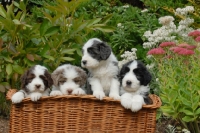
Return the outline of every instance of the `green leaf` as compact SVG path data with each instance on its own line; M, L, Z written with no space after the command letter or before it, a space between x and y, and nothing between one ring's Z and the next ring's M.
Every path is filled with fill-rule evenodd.
M55 58L49 55L44 55L42 56L50 60L54 61L55 59Z
M199 108L195 111L195 115L199 115L200 113L200 108Z
M43 36L47 30L49 26L48 27L49 23L48 20L45 19L41 25L40 26L40 35Z
M1 17L6 18L6 12L1 3L0 5L0 16L3 16Z
M182 112L186 114L187 115L194 115L194 114L191 110L187 109L180 109L180 112Z
M12 65L11 64L7 64L6 67L6 71L9 76L12 72Z
M67 61L71 61L76 60L70 57L62 57L59 59Z
M64 49L64 51L63 49L61 53L64 54L73 54L76 49Z
M15 19L13 21L16 25L20 25L21 23L19 20Z
M24 70L23 72L23 68L18 65L13 65L13 70L18 73L21 74L23 74Z
M104 24L106 24L109 20L110 22L110 20L113 15L111 14L108 15L104 18L102 19L101 23Z
M188 122L194 121L196 119L194 117L186 116L182 118L183 121Z
M50 36L58 32L60 28L60 26L52 26L54 27L50 27L49 30L48 28L44 35L46 36Z
M87 27L89 27L97 23L102 19L100 18L94 18L96 19L89 20L88 25L87 23Z
M3 59L8 62L13 63L13 60L9 57L7 57L3 56Z

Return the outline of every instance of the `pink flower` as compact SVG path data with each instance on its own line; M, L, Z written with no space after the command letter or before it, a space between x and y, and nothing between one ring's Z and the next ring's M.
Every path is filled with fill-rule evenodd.
M195 41L198 42L200 42L200 36L196 37Z
M191 32L187 35L190 36L191 36L195 37L200 36L200 31L199 30L195 30Z
M175 46L175 43L173 42L163 42L158 46L162 47L166 47Z
M188 49L193 50L198 46L192 45L188 45L190 46L186 47Z
M181 47L186 48L191 45L184 43L183 44L179 44L178 47Z
M194 51L192 50L185 49L180 51L176 54L183 55L193 55L194 53Z
M161 48L156 48L149 50L147 54L150 55L161 55L165 54L165 51Z
M178 47L171 47L169 50L173 51L175 53L181 52L179 51L186 49L181 47L176 46Z

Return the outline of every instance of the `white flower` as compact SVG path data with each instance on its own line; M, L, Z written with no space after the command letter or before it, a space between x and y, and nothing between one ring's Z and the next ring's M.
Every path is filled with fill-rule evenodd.
M171 16L163 16L165 17L160 17L159 19L159 23L163 25L169 25L173 20L174 22L174 18Z
M123 8L129 8L129 5L124 5Z
M148 9L145 9L140 12L143 12L141 13L148 12Z

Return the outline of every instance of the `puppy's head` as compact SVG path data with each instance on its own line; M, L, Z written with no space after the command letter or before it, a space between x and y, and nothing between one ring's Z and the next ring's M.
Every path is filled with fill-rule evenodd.
M84 86L86 82L87 78L87 76L86 72L79 67L68 64L64 64L66 65L59 66L51 75L55 87L60 89L60 91L64 94L71 94L76 88L80 88Z
M142 86L147 86L151 80L152 77L150 73L144 65L143 63L137 60L133 60L135 61L131 61L123 65L121 70L120 73L120 80L121 84L124 89L125 90L129 92L133 92L137 91L140 87L140 86L144 85Z
M93 39L88 40L85 44L82 49L82 52L83 54L81 63L82 67L87 68L94 68L98 66L100 61L105 60L107 60L109 57L111 53L111 49L110 46L109 46L104 42L96 38L91 38Z
M42 92L46 90L48 88L52 86L53 82L53 81L50 74L47 69L43 66L39 65L34 65L36 66L33 66L26 71L21 77L21 88L27 92L29 93L34 92Z

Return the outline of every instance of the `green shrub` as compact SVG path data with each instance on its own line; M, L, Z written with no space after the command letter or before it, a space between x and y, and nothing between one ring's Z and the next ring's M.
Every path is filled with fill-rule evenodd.
M66 2L63 0L58 0L53 4L48 4L47 2L41 11L43 17L40 23L34 20L31 14L27 13L27 3L21 2L19 3L15 2L7 8L6 12L2 6L0 6L0 71L0 93L3 94L0 99L4 99L0 101L1 109L3 108L2 104L5 99L5 94L8 88L13 88L20 89L20 84L19 79L21 75L25 70L31 66L36 64L40 64L46 66L51 72L61 64L66 63L70 63L78 65L80 64L81 50L82 44L86 41L85 38L91 31L112 32L113 28L106 25L106 24L110 18L110 15L103 18L97 18L85 20L83 17L77 18L73 17L75 12L81 3L87 1L85 0ZM12 11L17 8L17 12Z

